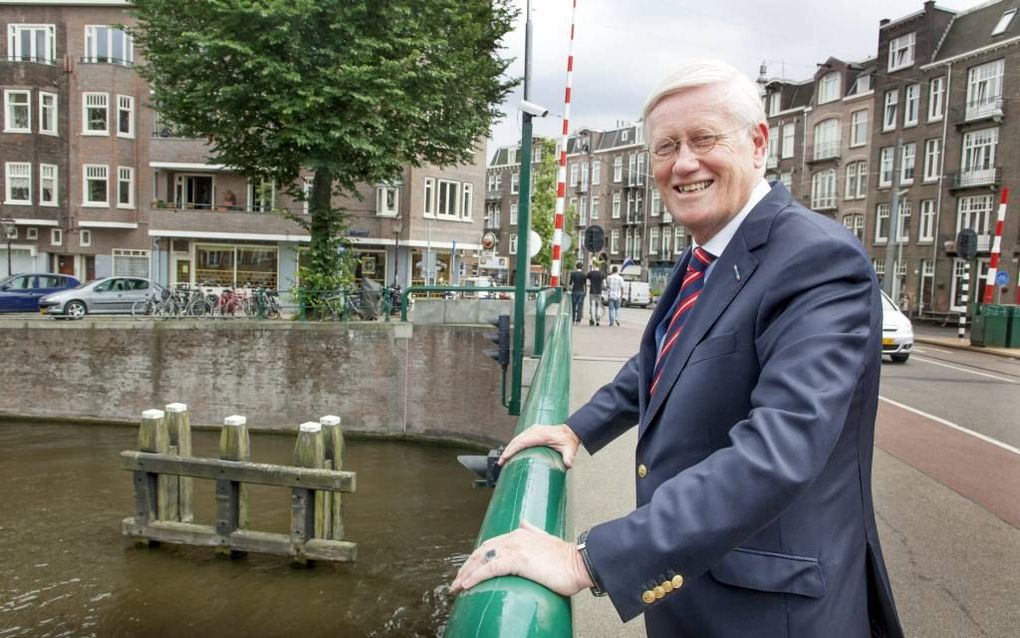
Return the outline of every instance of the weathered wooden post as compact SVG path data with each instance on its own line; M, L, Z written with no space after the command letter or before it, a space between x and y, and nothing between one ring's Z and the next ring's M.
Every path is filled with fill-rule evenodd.
M340 416L327 415L320 418L320 423L323 429L325 460L324 468L339 471L343 469L343 460L345 445ZM342 495L338 492L325 493L324 521L323 538L335 540L341 540L344 535L342 511Z
M244 552L230 551L228 538L236 529L248 529L250 521L249 495L248 486L236 481L224 480L216 480L217 519L216 530L221 539L216 551L221 555L234 557L243 556ZM220 459L225 460L251 462L250 436L246 424L246 417L238 415L225 417L220 438Z
M301 551L305 542L313 538L323 538L324 506L328 495L322 492L301 488L292 488L292 515L291 538L296 551L295 562L303 565L308 562ZM325 456L322 426L315 422L301 423L294 451L294 465L298 467L318 469L323 469L325 462Z
M160 520L166 510L167 494L158 474L144 471L134 471L136 520L143 525L148 525L150 522ZM156 409L143 411L138 438L138 445L141 452L166 454L169 447L169 439L163 411ZM157 543L143 539L137 539L138 545L159 545Z
M165 406L167 427L169 436L170 452L182 457L192 457L192 450L190 420L187 410L187 405L182 403L170 403ZM189 477L166 477L171 480L170 490L171 502L167 515L173 520L184 522L193 522L193 479Z

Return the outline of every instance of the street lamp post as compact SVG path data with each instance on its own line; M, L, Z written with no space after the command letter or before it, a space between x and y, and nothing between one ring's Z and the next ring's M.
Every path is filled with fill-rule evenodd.
M12 274L12 235L16 227L16 223L14 219L6 217L1 219L0 220L0 227L1 227L6 240L8 276Z

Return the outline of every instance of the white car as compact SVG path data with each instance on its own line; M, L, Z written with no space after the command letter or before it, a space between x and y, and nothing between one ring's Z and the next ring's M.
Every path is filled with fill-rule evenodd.
M892 300L882 291L883 320L882 349L883 355L889 355L894 363L905 363L908 359L912 350L914 341L912 325L908 317L903 314Z

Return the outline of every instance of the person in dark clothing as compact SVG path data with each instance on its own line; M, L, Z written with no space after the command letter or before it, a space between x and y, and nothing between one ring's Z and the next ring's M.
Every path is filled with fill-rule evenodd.
M570 290L572 297L573 319L574 323L579 325L582 319L586 286L586 279L581 262L576 262L575 269L571 273L569 278Z
M587 276L587 280L590 294L589 303L589 325L600 326L601 310L601 294L605 275L597 266L593 264Z

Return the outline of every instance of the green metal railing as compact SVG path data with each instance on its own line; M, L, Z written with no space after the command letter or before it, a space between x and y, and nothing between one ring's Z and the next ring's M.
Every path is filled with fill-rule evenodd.
M531 581L515 576L505 576L484 582L461 594L455 603L445 633L445 638L567 638L572 636L572 622L569 599ZM502 470L481 527L476 546L488 539L517 529L523 519L548 532L564 539L566 532L566 470L559 453L548 447L527 449L514 456ZM569 304L561 304L559 316L525 402L515 433L520 433L534 424L561 424L568 417L570 389L571 329Z

